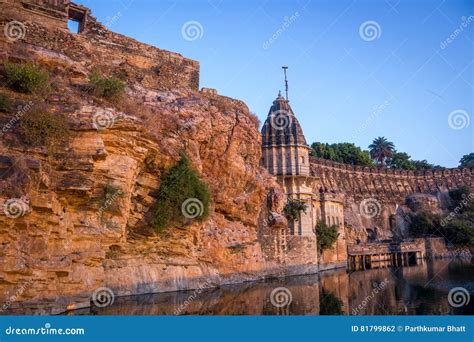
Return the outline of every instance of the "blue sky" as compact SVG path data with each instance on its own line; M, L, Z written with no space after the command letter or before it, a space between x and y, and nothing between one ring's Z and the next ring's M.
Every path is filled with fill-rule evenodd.
M216 88L220 94L243 100L263 123L279 89L284 90L282 65L288 65L290 103L302 126L308 142L352 142L366 149L374 137L383 136L394 142L397 150L407 152L415 159L423 159L448 167L456 167L462 155L473 152L473 120L474 0L351 0L223 1L219 0L191 1L104 0L100 1L75 1L91 8L94 16L112 30L164 49L178 52L201 63L201 87ZM190 31L183 34L183 27L190 22Z

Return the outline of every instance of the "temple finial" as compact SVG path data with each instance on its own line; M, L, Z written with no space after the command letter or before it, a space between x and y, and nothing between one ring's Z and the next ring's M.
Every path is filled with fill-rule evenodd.
M288 89L287 72L288 66L282 66L283 71L284 69L285 83L285 87L286 99L288 102Z

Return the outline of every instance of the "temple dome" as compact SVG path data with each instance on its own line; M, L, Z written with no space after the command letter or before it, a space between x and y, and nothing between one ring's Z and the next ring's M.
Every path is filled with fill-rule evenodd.
M301 127L289 104L289 102L279 93L269 110L268 116L261 130L263 147L278 146L287 146L291 145L308 146Z

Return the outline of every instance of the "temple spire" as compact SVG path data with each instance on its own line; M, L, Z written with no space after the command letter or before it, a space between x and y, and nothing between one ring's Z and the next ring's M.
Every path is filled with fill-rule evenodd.
M283 71L284 69L285 83L285 87L286 99L288 102L288 89L287 72L288 66L282 66Z

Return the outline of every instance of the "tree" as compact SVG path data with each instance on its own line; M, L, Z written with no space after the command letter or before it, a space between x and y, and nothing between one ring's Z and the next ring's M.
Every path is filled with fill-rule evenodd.
M363 151L360 147L356 146L352 143L345 143L325 144L318 142L316 142L311 145L312 149L312 155L316 157L334 161L347 164L363 166L373 166L374 164L370 157L368 151Z
M370 155L376 162L382 166L384 166L385 159L392 157L395 149L393 143L389 141L384 137L379 137L375 139L369 146Z
M288 199L288 200L283 210L285 216L289 222L292 222L298 220L300 212L306 212L307 206L305 203L299 200Z
M474 153L468 153L470 154L465 155L460 159L459 166L462 167L474 167Z
M322 287L320 294L320 310L319 315L343 315L344 313L342 309L343 304L341 300L331 292L327 291Z
M323 221L319 221L316 226L317 246L319 251L321 252L327 249L331 248L336 241L339 235L338 230L339 229L337 225L333 225L329 226Z
M403 152L394 152L391 158L387 160L387 164L390 168L408 170L412 170L412 171L416 170L416 167L410 159L411 158L407 153Z

